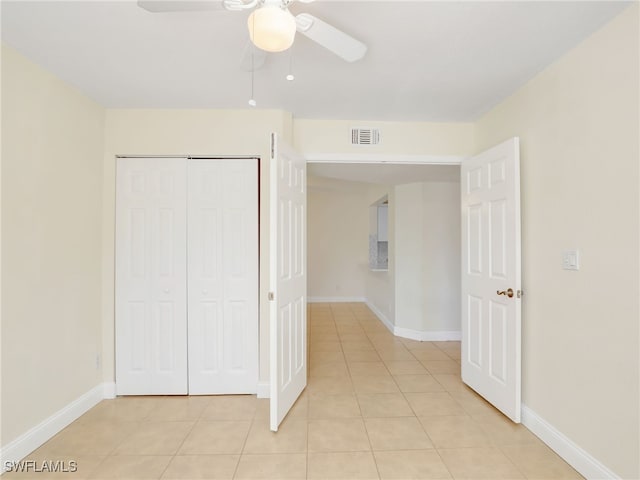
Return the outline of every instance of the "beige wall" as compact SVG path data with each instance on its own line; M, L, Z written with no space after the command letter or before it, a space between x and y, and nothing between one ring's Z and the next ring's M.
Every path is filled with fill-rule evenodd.
M396 247L394 259L395 263L395 326L417 332L460 332L460 205L459 182L433 182L429 181L395 186L394 202L391 206L395 216L394 238Z
M367 194L369 185L364 183L343 181L319 177L308 177L308 189L307 206L308 210L307 241L307 256L308 274L307 293L309 298L327 297L348 299L365 298L365 279L368 269L369 204Z
M451 332L460 330L460 203L458 182L424 182L393 186L378 185L309 176L308 211L308 294L310 298L364 298L395 327L420 332ZM368 264L368 235L371 229L370 206L385 196L389 196L389 271L370 271Z
M432 155L436 156L453 155L468 155L474 152L474 127L472 123L396 122L336 120L318 120L296 119L293 126L294 146L299 151L306 154L331 153L343 153L363 155L371 154L414 155ZM380 145L367 147L350 145L350 131L351 127L372 127L380 129L382 140Z
M637 3L536 77L477 122L477 150L482 150L515 135L521 138L523 273L523 403L622 478L640 478L639 409L639 239L639 139L638 8ZM579 248L581 255L581 271L562 271L561 250Z
M75 89L25 59L10 48L2 46L2 362L1 378L2 386L2 443L3 447L102 382L96 363L96 356L102 351L100 321L101 266L101 205L104 110Z
M420 182L403 185L399 185L394 188L394 201L390 206L394 213L395 223L393 234L396 249L394 258L395 270L395 303L394 326L419 331L423 329L423 317L422 313L424 296L422 280L424 248L423 250L422 227L423 215L422 186Z
M102 304L102 327L104 362L103 377L106 382L114 382L114 245L115 155L182 155L261 156L260 231L260 381L268 380L269 365L268 358L268 305L267 301L269 272L269 179L270 133L275 132L291 143L291 114L275 110L159 110L109 109L106 114L104 168L102 226L102 271L103 275Z
M424 182L422 186L423 218L422 231L423 247L422 295L424 299L423 312L423 331L432 332L459 332L461 328L460 320L461 314L461 286L460 282L461 260L460 182Z

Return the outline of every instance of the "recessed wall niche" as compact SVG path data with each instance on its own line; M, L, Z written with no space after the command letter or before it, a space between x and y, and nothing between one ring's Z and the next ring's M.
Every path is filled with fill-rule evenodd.
M369 231L369 265L371 270L376 271L384 271L388 270L388 238L389 234L388 229L388 196L385 195L369 207L370 230Z

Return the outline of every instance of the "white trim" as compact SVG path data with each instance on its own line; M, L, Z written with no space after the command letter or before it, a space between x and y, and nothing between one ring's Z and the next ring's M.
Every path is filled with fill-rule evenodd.
M366 301L364 297L308 297L307 300L308 303L361 303Z
M421 331L394 326L386 317L375 305L368 301L365 301L366 304L380 320L395 336L420 341L461 341L461 331Z
M4 472L5 462L17 462L38 448L71 423L100 402L104 398L104 394L106 389L105 384L99 384L91 390L87 392L58 411L5 446L0 449L0 473Z
M116 386L115 382L106 382L104 383L103 384L103 399L114 399L116 396Z
M420 341L461 341L462 336L461 331L421 331L400 327L395 327L393 333L397 336L404 338Z
M580 447L528 407L522 404L521 409L521 414L522 424L530 430L569 464L587 479L617 479L621 478Z
M443 155L439 156L433 155L381 154L353 153L309 153L304 155L308 163L370 163L407 164L451 165L460 165L466 156Z
M270 398L270 383L269 381L263 382L264 381L259 381L257 385L257 398Z
M394 327L390 320L372 303L365 299L365 303L368 307L389 330L392 333L394 333Z

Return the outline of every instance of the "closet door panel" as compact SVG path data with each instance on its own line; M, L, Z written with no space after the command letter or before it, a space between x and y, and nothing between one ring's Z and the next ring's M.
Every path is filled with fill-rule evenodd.
M122 158L117 160L116 201L116 388L118 395L167 394L187 394L187 367L186 229L186 159L172 158Z
M258 378L258 184L256 159L214 160L201 160L193 159L188 161L188 279L189 390L191 394L256 393Z

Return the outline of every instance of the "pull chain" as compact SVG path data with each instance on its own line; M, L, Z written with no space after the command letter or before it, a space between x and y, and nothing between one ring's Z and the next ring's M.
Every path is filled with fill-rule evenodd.
M251 94L248 103L251 107L255 107L257 104L254 98L254 78L255 72L254 55L254 51L255 47L250 44L251 52ZM252 34L255 35L255 17L252 21Z

